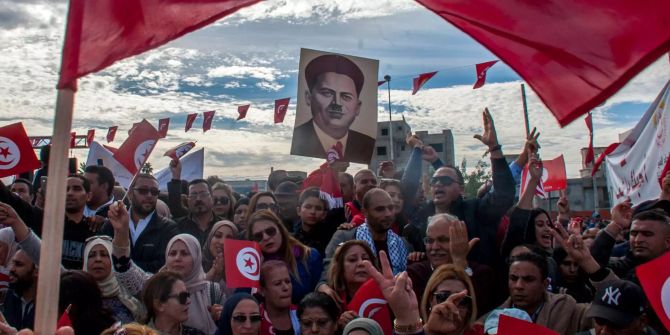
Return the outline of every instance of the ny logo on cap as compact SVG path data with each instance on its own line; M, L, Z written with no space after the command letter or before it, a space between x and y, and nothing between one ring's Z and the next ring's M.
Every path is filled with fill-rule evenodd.
M605 291L605 293L602 298L602 299L604 303L606 298L607 300L607 304L612 305L612 304L618 306L619 302L618 301L621 295L619 288L614 288L610 286Z

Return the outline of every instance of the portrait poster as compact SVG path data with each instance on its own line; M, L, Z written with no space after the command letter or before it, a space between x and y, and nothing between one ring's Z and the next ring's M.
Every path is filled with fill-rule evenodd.
M296 114L291 150L290 154L326 159L329 151L336 150L341 155L340 160L355 163L368 164L374 151L377 131L377 84L379 61L360 57L306 49L301 49Z

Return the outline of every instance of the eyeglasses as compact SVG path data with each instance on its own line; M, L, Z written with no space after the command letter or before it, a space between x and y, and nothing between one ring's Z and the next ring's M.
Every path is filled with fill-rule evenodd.
M186 291L173 295L169 295L168 298L173 298L177 299L180 304L185 305L190 297L190 293Z
M454 183L456 183L456 181L450 177L448 176L435 176L431 178L431 180L430 185L433 186L437 184L438 182L443 185L445 186L449 186Z
M261 203L257 204L255 209L256 211L261 210L269 209L273 211L273 212L277 212L277 211L279 208L279 206L275 204L267 203Z
M250 316L244 315L235 315L231 317L232 321L240 324L244 323L248 320L252 323L257 323L261 321L261 315L257 314L253 314L255 315L248 315Z
M137 192L141 195L145 196L149 194L150 194L153 196L158 196L158 195L160 192L160 190L156 188L133 188L133 190Z
M447 244L451 241L450 240L448 237L444 236L440 236L436 239L429 237L425 237L424 236L423 241L425 245L430 245L436 243L443 244Z
M220 204L224 205L228 205L230 201L231 200L227 197L223 196L221 197L213 197L213 200L214 204L220 203Z
M277 228L273 227L269 227L262 231L254 233L252 236L253 240L257 242L261 242L266 234L269 237L274 237L277 233Z
M454 292L448 291L439 291L433 293L438 304L442 303L448 299ZM469 296L464 296L460 301L458 305L459 308L469 309L472 305L472 298Z
M201 198L203 199L209 197L211 193L207 192L199 192L197 193L192 193L188 195L188 198L192 200L193 200Z

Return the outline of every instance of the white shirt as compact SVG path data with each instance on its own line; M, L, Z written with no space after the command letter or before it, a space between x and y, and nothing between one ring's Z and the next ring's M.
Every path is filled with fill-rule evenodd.
M334 146L335 146L338 141L342 143L342 154L345 155L346 151L346 145L348 137L348 132L344 137L340 139L336 139L325 133L315 122L313 123L316 134L320 141L325 153Z
M83 215L86 217L91 217L95 215L99 209L112 204L115 200L114 196L112 195L110 198L110 200L104 204L100 206L96 209L95 210L88 207L90 206L87 205L85 206Z
M155 212L155 209L154 211L144 218L139 220L139 221L136 226L131 215L130 218L129 231L130 229L131 240L133 245L135 244L137 240L152 218Z

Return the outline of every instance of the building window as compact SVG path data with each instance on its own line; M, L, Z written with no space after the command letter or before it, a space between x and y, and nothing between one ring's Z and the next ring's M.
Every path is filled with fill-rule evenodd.
M401 126L396 127L399 128L397 130L402 133L403 131L403 127Z
M377 155L379 156L383 156L387 155L386 151L386 147L382 146L378 147L377 148Z
M442 143L433 143L435 144L430 144L436 152L443 152L443 147Z
M384 136L388 136L388 128L382 128L381 131L381 135Z

